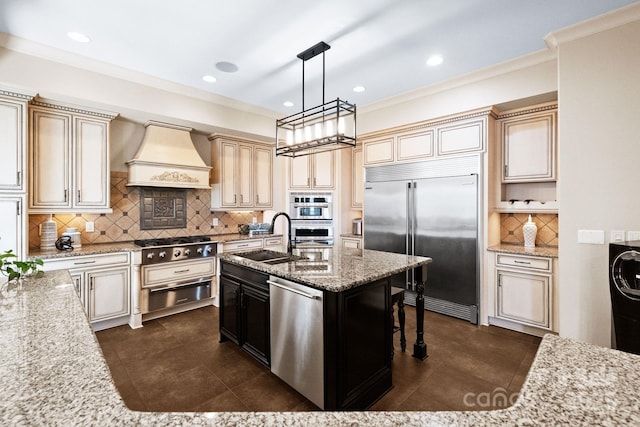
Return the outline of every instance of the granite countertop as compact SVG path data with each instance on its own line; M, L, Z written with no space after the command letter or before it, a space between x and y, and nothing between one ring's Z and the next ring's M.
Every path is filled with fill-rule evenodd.
M432 258L405 255L379 251L347 248L333 246L322 250L328 252L328 260L316 261L305 259L271 265L242 257L240 253L224 253L218 254L220 259L236 264L252 268L259 271L304 284L314 288L336 292L340 292L385 277L413 268L430 263ZM303 255L300 249L294 249L294 254Z
M125 242L104 243L90 244L85 244L71 251L61 251L55 248L46 250L36 249L30 249L27 259L32 259L36 258L47 259L61 258L79 256L131 251L140 251L141 247L137 246L131 241ZM274 234L254 236L232 233L234 234L210 235L213 243L252 239L260 239L264 237L279 237L283 234Z
M503 410L470 412L315 412L278 413L270 412L168 413L137 412L127 409L118 393L99 346L77 297L68 271L46 272L45 277L26 279L22 285L0 282L0 382L3 392L0 402L0 425L62 425L66 426L109 425L136 426L140 425L185 426L313 426L419 426L466 425L483 426L506 425L640 425L640 371L634 368L640 364L640 356L633 355L574 341L549 334L544 337L518 399L512 407Z
M522 245L512 244L503 244L491 246L486 249L489 251L524 255L539 256L557 258L558 256L558 247L541 247L537 246L532 248L527 248Z

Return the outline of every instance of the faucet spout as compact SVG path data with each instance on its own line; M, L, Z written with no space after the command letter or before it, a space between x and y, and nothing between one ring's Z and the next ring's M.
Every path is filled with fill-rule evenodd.
M270 233L273 233L275 223L276 219L280 216L284 216L286 218L288 226L288 234L287 253L291 256L294 245L295 246L293 242L292 233L291 218L287 213L283 212L279 212L274 215L269 230Z

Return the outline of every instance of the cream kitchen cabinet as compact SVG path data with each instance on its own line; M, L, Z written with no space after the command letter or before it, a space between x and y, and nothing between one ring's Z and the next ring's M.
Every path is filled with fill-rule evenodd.
M324 151L305 156L295 157L290 159L290 170L289 189L305 189L322 190L335 189L335 166L336 162L335 155L335 151Z
M503 165L502 182L506 183L513 182L554 181L556 177L556 109L520 114L516 112L503 114L506 118L500 120Z
M244 210L269 208L273 206L272 198L273 176L273 158L272 147L265 145L260 145L253 141L243 139L230 136L212 135L208 138L212 141L212 202L211 206L212 210L240 209Z
M41 102L36 102L30 109L30 165L29 206L30 212L65 213L91 212L96 213L110 213L109 146L109 122L117 115L112 113L87 111L69 107Z
M497 253L496 258L496 317L504 320L547 330L553 330L553 275L553 258L533 256L516 255Z
M24 259L26 252L25 244L26 228L26 216L24 210L26 195L4 195L0 196L0 253L10 249L20 259Z
M363 151L361 146L360 146L352 150L352 207L358 209L362 209L363 205L364 175L363 162Z
M380 131L362 136L360 140L363 148L363 164L367 166L387 163L417 161L433 158L482 152L486 151L488 136L493 128L493 120L496 114L493 107L469 111L462 114L443 117Z
M345 248L349 248L362 249L362 239L360 238L348 237L343 237L341 238L342 242L342 246Z
M25 174L26 168L27 113L28 109L27 104L33 96L0 88L0 141L2 141L2 151L3 161L0 170L0 193L26 193L26 178Z
M67 257L44 260L44 270L48 271L65 269L69 270L76 290L94 330L99 330L115 326L126 324L131 313L130 294L130 255L127 251L118 253Z

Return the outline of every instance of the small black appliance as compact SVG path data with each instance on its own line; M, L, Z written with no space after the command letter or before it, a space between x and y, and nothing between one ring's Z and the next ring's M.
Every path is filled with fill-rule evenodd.
M615 336L616 349L640 355L640 241L629 241L618 243L611 243L609 247L609 279Z

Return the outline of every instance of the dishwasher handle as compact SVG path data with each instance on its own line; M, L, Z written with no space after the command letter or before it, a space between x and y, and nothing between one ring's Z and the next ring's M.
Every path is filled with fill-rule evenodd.
M267 279L267 283L274 286L281 288L281 289L295 293L307 298L316 300L320 300L321 298L320 296L316 295L312 295L292 288L280 283L274 281L268 280Z

